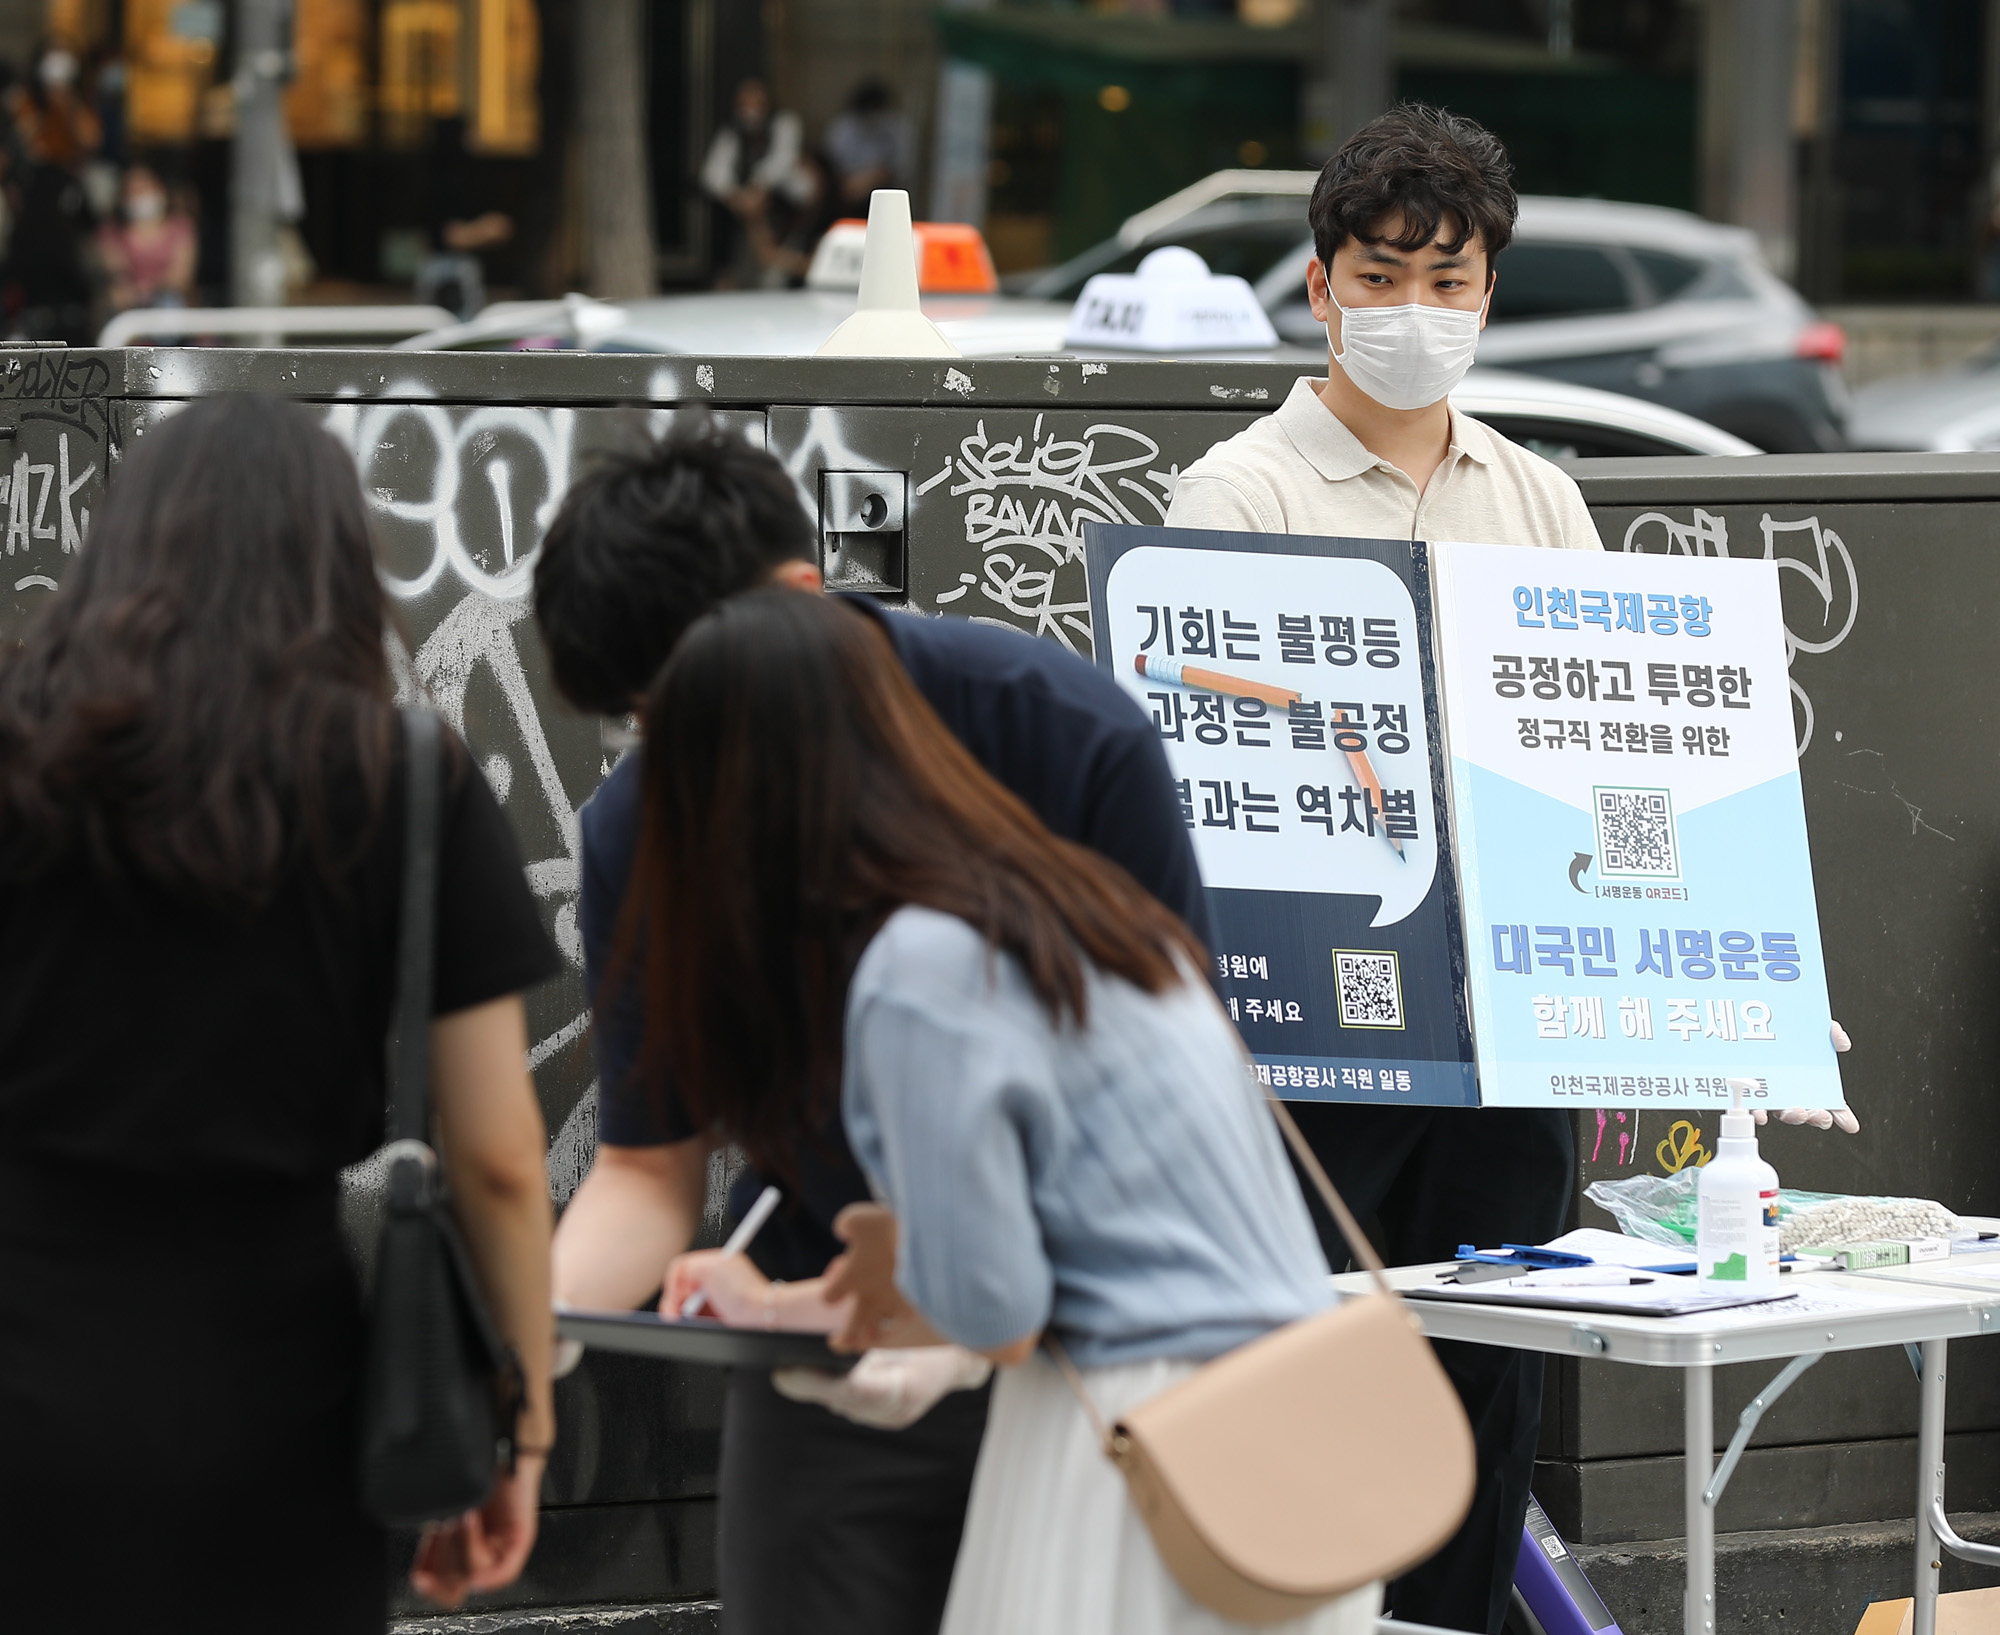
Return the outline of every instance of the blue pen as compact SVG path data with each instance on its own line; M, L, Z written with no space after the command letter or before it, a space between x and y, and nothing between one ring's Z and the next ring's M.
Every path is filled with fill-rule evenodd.
M1501 1247L1505 1251L1545 1267L1586 1267L1597 1263L1589 1256L1537 1246L1527 1246L1503 1243Z
M1503 1244L1499 1252L1481 1251L1468 1244L1459 1245L1456 1257L1461 1262L1522 1267L1535 1270L1567 1269L1592 1266L1596 1264L1590 1257L1541 1247Z

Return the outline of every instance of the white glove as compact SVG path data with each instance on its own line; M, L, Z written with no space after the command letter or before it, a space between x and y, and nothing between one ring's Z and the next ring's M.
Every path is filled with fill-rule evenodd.
M868 1350L845 1376L808 1368L779 1369L772 1373L773 1388L791 1400L818 1404L854 1422L877 1429L898 1430L917 1422L949 1392L978 1388L989 1378L993 1365L984 1358L954 1345L899 1349Z
M1781 1123L1792 1125L1808 1125L1823 1130L1837 1126L1848 1134L1858 1133L1858 1120L1849 1108L1844 1105L1831 1110L1792 1108L1781 1109L1777 1115ZM1837 1020L1830 1023L1831 1039L1837 1054L1851 1050L1851 1040ZM1761 1126L1767 1122L1767 1111L1759 1109L1753 1115L1756 1123Z

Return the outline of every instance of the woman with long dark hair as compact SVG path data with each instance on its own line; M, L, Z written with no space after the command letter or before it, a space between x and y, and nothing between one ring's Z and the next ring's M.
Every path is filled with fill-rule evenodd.
M362 1320L357 1281L338 1229L338 1174L383 1141L385 1049L395 970L405 767L385 648L385 607L352 460L298 407L225 397L189 406L134 444L62 585L0 665L0 1426L0 1550L9 1618L23 1628L379 1632L387 1621L385 1534L358 1510L356 1422ZM526 1071L522 990L559 969L498 804L449 732L440 831L432 1081L440 1152L475 1264L528 1382L522 1457L480 1510L425 1537L417 1584L446 1601L515 1576L533 1540L539 1473L552 1435L543 1126Z
M1054 836L959 745L916 691L875 622L836 599L770 589L733 598L690 628L647 700L646 826L630 910L644 924L649 1048L664 1053L690 1112L781 1178L834 1116L903 1234L897 1281L932 1331L1002 1364L944 1624L949 1635L1068 1629L1147 1635L1231 1628L1188 1599L1168 1575L1078 1402L1037 1348L1046 1333L1062 1340L1101 1413L1110 1420L1219 1354L1328 1305L1327 1266L1239 1042L1200 974L1204 954L1182 924L1112 863ZM845 1313L821 1284L768 1285L745 1257L683 1255L668 1275L668 1309L699 1288L727 1321L832 1330ZM1294 1625L1321 1635L1365 1628L1379 1599L1371 1587ZM722 1530L759 1524L731 1509L725 1427Z

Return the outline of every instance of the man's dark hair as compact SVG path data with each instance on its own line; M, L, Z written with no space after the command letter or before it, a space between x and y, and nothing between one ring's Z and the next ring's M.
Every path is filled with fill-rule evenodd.
M1307 209L1319 260L1326 264L1349 238L1411 252L1437 242L1455 255L1476 235L1487 255L1489 270L1512 236L1519 203L1511 183L1511 164L1500 141L1471 119L1417 103L1404 103L1375 119L1353 135L1323 167ZM1393 217L1402 228L1392 239L1381 232Z
M775 458L709 420L637 451L608 454L571 488L545 538L533 578L535 611L557 686L580 709L613 716L627 714L688 627L717 603L764 580L785 561L817 559L817 540L791 480Z

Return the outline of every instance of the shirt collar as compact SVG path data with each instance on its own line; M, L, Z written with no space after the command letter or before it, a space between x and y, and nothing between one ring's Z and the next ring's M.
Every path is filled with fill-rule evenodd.
M1450 446L1452 450L1481 465L1493 465L1498 457L1497 433L1480 421L1451 406L1450 413L1452 430Z
M1274 417L1302 458L1329 481L1346 481L1382 464L1322 402L1313 377L1299 377ZM1451 432L1447 461L1456 453L1482 465L1492 465L1496 456L1492 430L1453 407L1449 409Z
M1303 459L1329 481L1343 481L1360 475L1380 462L1322 402L1313 377L1298 377L1289 395L1276 412L1276 420Z

